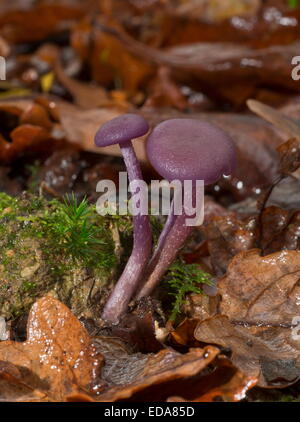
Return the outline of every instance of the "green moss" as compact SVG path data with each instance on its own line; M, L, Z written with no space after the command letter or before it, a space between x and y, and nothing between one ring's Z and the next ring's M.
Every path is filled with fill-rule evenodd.
M0 192L0 316L14 318L29 310L36 298L48 294L52 294L67 305L76 315L97 318L103 294L103 287L112 285L117 280L131 253L133 228L132 219L127 216L100 216L93 205L89 205L86 200L79 202L72 195L63 201L55 200L49 201L33 194L26 194L19 198L13 198ZM173 295L175 299L171 316L174 320L179 312L187 294L191 292L202 292L199 283L208 282L208 276L192 265L183 265L177 262L169 271L166 278L169 293ZM162 228L162 220L157 217L150 217L155 245Z
M109 232L106 220L97 215L94 207L89 205L85 199L79 204L74 196L66 199L63 203L56 201L52 201L52 212L45 215L41 225L35 233L36 237L42 237L46 234L50 244L50 248L47 248L50 253L49 260L55 250L57 255L61 255L65 258L69 257L73 260L73 265L84 266L88 268L99 269L103 270L111 268L116 262L113 250L113 246L111 236L106 236Z
M165 277L165 283L170 295L174 297L174 299L169 319L174 322L179 313L180 314L182 306L185 301L186 295L190 293L203 294L202 284L212 285L210 274L206 273L200 269L197 264L185 264L178 260L172 264Z
M112 278L117 266L117 260L114 252L115 246L110 229L111 221L110 217L102 217L97 214L93 206L89 206L86 200L78 203L74 197L67 198L63 203L57 200L48 201L43 198L27 194L19 198L13 198L5 194L0 194L0 315L9 318L13 318L27 311L36 298L50 292L68 305L78 315L92 316L99 303L100 292L106 282Z
M290 8L294 9L299 7L299 0L288 0L288 4Z

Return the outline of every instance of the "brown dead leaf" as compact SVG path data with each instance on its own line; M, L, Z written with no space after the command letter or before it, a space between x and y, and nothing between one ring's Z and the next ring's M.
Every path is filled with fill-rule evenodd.
M93 400L102 402L105 401L165 401L169 395L180 395L185 391L189 391L189 397L193 397L195 389L200 381L202 375L207 367L215 362L215 359L219 352L217 348L209 346L202 349L198 348L192 349L187 353L183 355L171 349L164 349L155 354L132 353L124 344L120 339L109 337L95 337L95 343L97 348L105 358L105 364L102 371L102 379L107 383L104 390ZM74 394L67 397L67 401L90 401L90 396Z
M198 401L198 397L211 393L209 396L211 400L222 392L222 398L229 401L237 401L242 399L248 390L256 384L256 378L244 375L225 358L218 356L218 349L208 346L203 349L193 348L183 355L170 349L162 350L154 355L129 352L119 340L106 337L97 337L95 341L104 357L106 362L102 372L102 377L108 384L106 388L95 400L100 401L164 401L174 395L183 397L191 401ZM67 401L90 401L90 396L76 394L68 397Z
M258 386L268 388L283 388L296 382L300 377L299 354L299 349L295 340L293 346L289 339L292 326L286 327L258 326L236 325L230 321L225 315L218 315L200 322L195 332L195 337L203 342L216 344L232 352L231 357L232 362L245 373L251 376L258 377Z
M254 247L255 243L255 235L256 221L255 217L251 217L244 221L241 221L232 215L226 215L228 216L213 217L205 228L205 234L208 244L208 249L211 259L211 263L214 270L217 275L221 275L224 274L231 259L239 252L248 250Z
M274 108L262 103L259 101L250 99L246 102L250 110L269 122L292 138L297 137L295 138L300 138L300 126L296 119L290 117L275 109Z
M29 124L24 124L19 126L10 133L12 143L9 143L4 140L2 140L0 147L0 159L2 163L8 163L18 157L23 153L29 151L33 152L35 148L44 143L51 138L50 134L46 129L42 127Z
M298 302L300 291L299 279L300 271L300 251L282 251L263 257L259 256L258 250L252 250L239 254L233 259L228 268L226 276L219 280L218 291L222 296L222 300L220 306L220 312L234 319L257 323L262 322L267 324L280 323L284 324L290 323L292 318L299 312L299 307Z
M20 119L20 123L23 124L29 124L43 127L46 129L51 129L52 126L52 122L50 121L49 114L45 108L39 104L35 103L33 103L28 106L28 108L21 114Z
M299 113L297 105L297 100L294 108L292 102L281 110L277 110L256 100L248 100L247 103L249 109L267 121L273 124L274 126L279 132L284 140L287 136L292 138L277 148L280 158L280 169L283 175L294 173L294 177L300 178L300 174L298 170L300 164L299 151L300 134ZM293 113L291 113L291 108L293 109Z
M209 391L203 395L192 401L201 402L212 402L221 400L227 402L237 402L245 398L247 391L253 387L257 384L257 377L247 375L235 367L230 360L224 357L220 356L217 362L217 369L211 378L216 380L216 385L218 382L218 380L222 379L222 374L225 380L225 381L219 385L214 388L209 389ZM228 378L223 375L231 372L232 372L231 378L227 382Z
M300 251L281 251L264 257L258 256L258 250L251 250L246 252L242 252L235 256L228 267L226 276L220 279L218 285L218 292L221 296L218 315L200 322L195 331L195 337L200 341L221 345L232 350L232 361L247 374L255 375L259 372L259 386L284 386L295 382L300 376L299 342L294 335L293 324L293 318L299 314L299 307L300 287L299 283L300 269Z
M191 349L183 355L171 349L162 350L155 354L132 353L120 340L109 337L97 337L94 342L105 359L105 364L102 371L102 379L107 382L106 389L97 396L96 401L165 401L169 396L180 395L188 400L197 401L198 397L206 394L211 390L210 398L219 395L219 390L223 391L223 397L231 401L241 400L245 394L256 382L255 378L244 375L225 358L218 358L218 349L209 346L202 349L198 348ZM68 396L67 401L90 401L90 396L76 395ZM196 347L197 342L193 341Z
M22 379L24 375L28 375L23 369L16 366L8 362L4 362L0 361L0 386L1 402L9 401L10 402L20 401L21 402L48 401L47 397L45 394L24 382Z
M216 367L213 373L203 377L202 384L206 384L206 392L200 389L197 391L196 398L190 401L194 402L213 402L217 401L234 402L240 401L245 397L248 390L255 386L257 382L257 377L246 375L235 367L230 360L221 355L216 358ZM181 397L169 397L167 401L170 402L185 402L189 401Z
M179 110L183 110L188 107L188 103L180 89L172 79L170 73L171 73L169 68L165 66L158 67L158 69L156 78L152 82L149 86L149 95L147 100L145 106L154 107L169 107L173 106Z
M267 255L271 253L283 250L295 250L299 249L300 243L300 220L299 211L290 210L286 210L276 206L269 206L262 210L259 214L254 210L252 216L242 219L232 214L211 218L203 230L207 241L207 245L212 267L217 275L223 275L226 271L228 265L234 256L240 252L249 250L256 247L260 249L262 255Z
M131 94L134 94L146 79L153 73L153 69L149 64L132 54L123 45L118 39L103 31L94 25L90 19L85 19L74 28L72 35L72 47L79 53L82 60L87 60L91 69L91 75L93 80L104 86L109 86L114 85L116 89L122 89ZM120 29L120 25L115 21L110 25ZM97 21L94 18L93 22Z
M218 353L218 349L214 347L209 346L203 349L192 349L187 353L183 355L171 350L163 350L154 355L145 355L139 364L136 362L134 367L131 366L131 373L123 366L118 368L119 380L119 385L121 380L126 382L122 385L109 387L108 391L104 392L98 397L97 401L138 400L138 395L145 401L164 401L170 394L181 391L180 383L185 379L188 384L188 380L198 374L212 362L213 362ZM126 381L126 374L131 377L131 382ZM128 367L128 359L126 364Z
M236 42L236 40L253 45L259 48L272 45L285 45L299 39L299 8L291 8L285 0L273 0L269 1L257 0L224 0L220 1L214 0L130 0L125 4L123 0L114 0L109 2L109 7L102 6L103 13L114 17L133 33L139 35L140 40L145 40L154 45L162 46L209 42ZM147 29L145 32L145 20L147 24Z
M85 109L90 109L98 107L107 107L118 106L119 103L111 99L105 89L98 85L82 82L70 77L66 74L58 59L55 65L55 74L60 83L67 89L72 96L75 104ZM127 104L127 108L129 108L129 104ZM123 106L126 105L124 101ZM126 108L124 107L124 108L126 112Z
M39 41L53 33L58 33L62 27L67 28L71 26L74 22L82 17L82 7L80 7L80 2L76 1L77 4L69 2L54 2L54 4L38 3L33 6L32 3L24 7L24 2L20 1L18 5L13 2L7 3L6 7L1 5L0 25L1 29L0 33L5 39L11 43L17 43Z
M195 329L199 323L199 319L195 318L190 318L192 319L185 319L175 330L171 331L170 336L170 338L171 344L175 343L175 344L183 346L194 347L200 347L200 343L195 339L194 334Z
M280 156L280 171L284 174L294 173L300 166L300 125L299 127L299 139L293 138L284 143L277 148L277 150Z
M261 4L261 0L248 0L241 2L237 0L224 0L221 2L217 2L202 0L191 0L189 1L180 1L174 12L180 16L185 16L193 19L198 18L205 22L214 23L231 18L231 17L238 16L244 17L255 16Z
M165 65L172 69L175 74L180 74L180 80L188 80L192 78L198 81L205 93L218 97L223 97L223 100L238 104L246 100L244 93L246 85L248 99L251 91L262 83L271 84L291 89L296 92L300 91L299 84L290 77L291 70L290 65L291 57L297 56L299 48L299 41L287 45L279 45L258 49L251 48L242 44L217 42L211 43L197 43L174 47L167 50L159 50L142 43L118 28L99 22L97 24L102 32L120 42L127 51L144 63L151 64L158 66ZM233 97L231 87L241 86Z
M52 137L53 122L51 121L52 117L48 109L38 100L29 99L27 100L21 100L1 101L0 106L0 162L3 164L8 164L23 155L28 155L44 150L51 151L57 144L58 141Z
M261 215L261 231L259 243L263 255L267 255L274 252L282 250L297 250L300 246L300 211L288 211L274 206L270 206L263 211Z
M237 397L237 390L242 398L247 390L253 386L255 382L244 383L246 378L241 375L236 380L238 371L227 361L227 371L220 370L219 349L211 346L190 349L187 353L181 354L171 349L164 349L155 354L134 353L118 338L99 336L92 339L77 319L67 307L52 297L44 297L34 304L29 315L27 330L27 340L22 343L11 341L0 342L0 399L6 401L75 401L79 402L106 401L164 401L171 396L181 396L189 400L195 400L213 388L210 397L214 397L216 387L227 393L229 398ZM214 368L214 372L206 371L208 367ZM227 390L223 388L223 384L228 384Z
M67 307L54 298L48 296L38 300L31 309L28 320L27 331L27 340L22 343L7 341L0 342L0 361L4 362L1 367L0 376L0 396L10 400L17 401L24 400L24 396L19 397L19 390L26 390L34 393L35 399L42 397L46 400L55 401L63 401L66 395L89 390L94 382L103 363L102 357L96 350L88 334L77 319ZM30 402L32 397L27 398Z

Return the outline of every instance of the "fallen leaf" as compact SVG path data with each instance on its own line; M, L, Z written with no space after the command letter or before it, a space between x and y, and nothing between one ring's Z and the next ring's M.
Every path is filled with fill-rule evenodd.
M232 214L210 218L207 224L202 230L206 238L208 250L212 267L216 275L220 276L226 272L228 265L234 256L243 251L249 250L253 248L259 248L262 255L267 255L271 253L283 250L295 250L299 249L300 243L300 220L299 211L294 211L294 208L288 209L284 209L280 207L271 205L265 208L259 213L254 209L251 213L251 217L245 217L241 212L239 216Z
M187 317L179 326L177 326L175 330L171 331L170 336L171 345L173 343L174 343L178 345L192 347L200 347L200 343L195 339L194 334L195 329L199 323L199 319L195 318L188 319Z
M110 99L108 94L103 87L93 84L82 82L75 79L67 75L62 67L57 55L55 67L55 74L58 80L68 91L72 95L74 103L84 109L90 109L102 106L102 107L117 106L118 104L115 100L115 102ZM127 106L129 109L129 104Z
M267 255L274 252L282 250L297 250L300 246L300 211L288 211L274 206L270 206L264 210L261 216L261 232L259 241L259 245L262 251L262 255Z
M22 124L13 130L10 135L13 143L8 143L5 141L1 142L0 151L0 160L4 163L8 163L10 162L24 153L29 152L33 152L38 147L51 139L49 131L42 127L34 125L28 124Z
M69 2L64 2L64 4L59 4L59 2L54 2L54 4L42 4L38 3L33 6L32 3L25 5L21 2L10 2L6 7L1 5L1 12L0 21L1 33L2 37L11 43L33 42L41 40L53 33L58 33L61 29L62 25L66 28L70 27L75 21L80 19L82 15L82 7L80 7L80 2L77 1L76 4Z
M197 397L190 401L194 402L214 402L218 401L231 402L235 402L240 401L246 397L246 393L257 384L257 377L246 375L235 367L230 361L230 360L221 355L216 358L216 368L212 374L203 377L202 383L206 385L206 392L199 390ZM170 402L176 402L178 401L185 402L189 401L180 397L169 397L167 401Z
M200 322L195 331L195 338L206 343L213 343L232 350L232 361L247 374L254 375L260 374L258 385L281 387L294 383L300 376L299 342L294 335L293 324L293 318L299 314L299 302L300 288L299 284L300 266L300 251L282 251L263 257L259 256L258 250L242 252L235 256L228 267L226 275L218 281L218 292L221 297L219 305L219 314Z
M50 92L54 82L55 76L53 72L52 71L47 73L40 78L40 83L42 90L43 93L47 93Z
M243 398L247 390L255 385L255 379L244 376L230 363L220 365L219 351L216 347L194 348L183 354L167 348L155 354L135 353L118 338L99 336L91 338L85 329L67 307L52 297L48 296L38 300L33 306L29 315L27 327L27 338L26 342L0 341L0 398L4 401L90 401L110 402L123 400L136 401L164 401L171 396L182 396L189 400L201 401L198 396L209 395L205 401L220 394L218 388L224 392L228 400L235 400ZM224 373L220 366L228 367ZM214 368L213 372L206 369ZM212 391L208 393L208 386Z
M280 110L277 110L256 100L248 100L247 104L251 111L257 114L267 121L273 124L275 128L277 128L280 135L284 140L287 136L292 139L286 141L285 143L277 147L277 150L280 156L280 162L281 172L285 175L289 173L294 173L293 175L299 179L300 179L300 172L298 169L300 164L299 153L300 132L299 113L296 100L296 107L292 101Z
M96 147L94 143L94 136L99 127L106 122L121 114L120 110L112 108L110 109L95 109L83 110L70 104L63 102L59 102L57 105L58 112L60 116L61 125L69 142L73 142L83 149L89 151L90 151L117 156L121 155L120 149L118 145L115 145L103 148ZM146 154L142 139L134 141L135 148L137 155L142 161L146 161Z
M176 46L166 50L159 50L142 43L118 28L97 21L97 25L105 35L113 38L122 44L126 51L145 63L160 66L165 65L172 69L175 74L180 74L181 80L193 78L197 80L208 95L215 96L231 102L239 104L241 99L232 95L232 86L241 85L241 87L237 92L242 94L242 100L245 101L251 94L251 90L244 96L245 87L252 87L253 93L255 87L263 83L276 85L291 89L295 92L300 92L299 84L290 77L291 70L290 65L291 57L296 56L299 49L299 41L287 45L279 45L256 49L241 44L224 42L186 44L182 46Z
M130 357L125 360L116 360L113 375L114 379L118 379L119 386L112 386L105 392L98 396L97 401L137 400L138 393L144 401L164 401L168 396L176 391L179 393L181 389L179 381L188 380L198 374L214 360L218 353L218 349L210 346L203 349L192 349L187 353L183 355L171 350L163 350L154 355L131 356L131 364L129 367ZM140 359L140 363L136 361Z
M300 270L300 251L280 251L264 257L259 256L258 250L253 250L238 254L232 261L227 271L227 275L219 281L218 290L222 297L222 301L220 307L220 311L233 318L237 319L242 318L245 322L245 317L249 322L280 323L286 323L286 319L290 320L298 313L298 299L299 289L297 276Z
M22 100L0 101L0 121L1 125L0 132L0 162L5 165L10 164L15 160L24 155L31 155L37 152L50 151L56 147L59 141L53 137L53 128L52 117L48 109L39 103L38 97L36 100L31 99L27 100Z
M52 125L52 123L50 120L49 114L46 109L42 106L36 103L32 103L24 111L20 116L20 123L23 124L29 124L43 127L47 129L51 129Z
M132 95L142 86L153 72L152 66L134 55L129 50L125 49L123 45L118 39L103 31L94 24L95 20L86 19L75 27L72 34L72 45L79 54L81 58L87 60L91 69L91 78L102 86L109 86L113 85L115 89L121 89ZM119 23L115 20L111 25L120 29ZM91 53L87 55L87 50Z
M293 138L284 143L277 148L277 150L280 156L280 170L284 175L297 171L300 166L300 126L299 129L299 135L298 139Z
M286 116L282 112L275 109L256 100L249 99L247 102L249 109L267 121L271 123L280 130L286 133L289 137L293 137L300 138L300 125L296 119Z
M226 271L228 265L232 258L239 252L248 250L254 247L256 239L255 234L256 224L256 220L255 216L242 221L232 215L212 217L204 230L205 236L207 240L208 249L212 266L216 275L223 275Z
M206 22L213 23L228 19L235 16L246 17L252 16L256 14L261 4L260 0L247 0L243 2L236 0L224 0L221 2L216 2L201 0L191 0L187 2L186 1L180 2L175 10L177 15L189 17L194 19L197 17Z
M158 68L156 77L149 86L149 94L145 106L154 107L168 107L173 106L179 110L183 110L188 108L188 103L186 99L180 89L172 79L170 70L167 66L162 66Z
M171 349L162 350L155 354L131 353L120 340L109 337L97 337L95 341L101 354L105 357L105 365L102 371L102 377L107 383L106 388L93 400L98 401L164 401L174 395L184 397L188 400L197 401L199 396L207 395L206 401L210 401L222 391L224 400L233 401L241 400L249 389L253 387L257 381L255 377L250 377L241 373L227 358L219 356L219 352L217 348L210 346L203 348L192 348L183 355ZM90 401L90 396L74 394L67 397L67 401Z
M51 401L63 401L66 395L83 391L90 391L103 363L102 357L96 350L88 333L67 307L54 298L48 296L38 300L33 306L29 314L27 329L27 340L22 343L11 341L0 342L0 361L4 361L0 375L0 397L4 397L8 400L23 401L25 396L19 397L19 390L26 389L40 398Z

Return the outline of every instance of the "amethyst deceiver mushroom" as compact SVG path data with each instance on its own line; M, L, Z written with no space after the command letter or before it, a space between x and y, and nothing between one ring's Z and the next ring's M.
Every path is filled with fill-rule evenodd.
M112 323L117 323L126 310L129 302L136 290L141 276L150 257L152 246L152 237L149 216L138 214L133 217L134 234L133 247L131 255L122 274L114 288L103 310L102 318ZM139 163L132 145L131 140L144 135L148 132L149 128L148 124L142 116L131 114L125 114L111 120L103 125L97 132L95 136L95 144L100 147L103 147L115 144L119 144L127 170L129 181L139 180L143 179Z
M205 185L213 184L223 175L230 175L234 169L236 161L236 155L234 143L224 131L212 124L192 119L171 119L158 124L147 139L147 153L149 161L158 173L168 181L179 180L183 182L188 179L196 183L196 180L203 180ZM187 216L183 208L182 214L177 216L171 214L169 216L151 260L145 272L146 279L136 298L148 296L154 289L169 266L175 258L177 253L193 230L194 227L185 225ZM195 195L194 187L191 195ZM171 213L175 212L172 207Z

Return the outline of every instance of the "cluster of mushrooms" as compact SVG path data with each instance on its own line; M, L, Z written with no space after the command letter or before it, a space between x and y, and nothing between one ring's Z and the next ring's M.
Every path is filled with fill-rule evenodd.
M207 185L215 183L222 175L230 175L235 168L236 160L235 146L230 137L223 130L207 122L191 119L171 119L162 122L155 127L147 138L146 145L147 156L152 166L162 177L170 182L177 180L181 181L190 180L194 182L201 180ZM150 295L155 288L194 228L185 224L187 216L184 207L180 216L174 214L174 206L171 210L160 236L152 253L152 236L149 216L140 214L134 215L133 220L134 232L132 252L123 272L110 295L103 311L102 318L111 323L118 323L126 311L130 301ZM141 169L132 144L132 139L138 138L145 135L149 130L148 124L142 116L133 114L124 114L104 124L97 132L95 138L95 144L99 147L105 147L110 145L119 144L127 170L129 182L143 179Z

